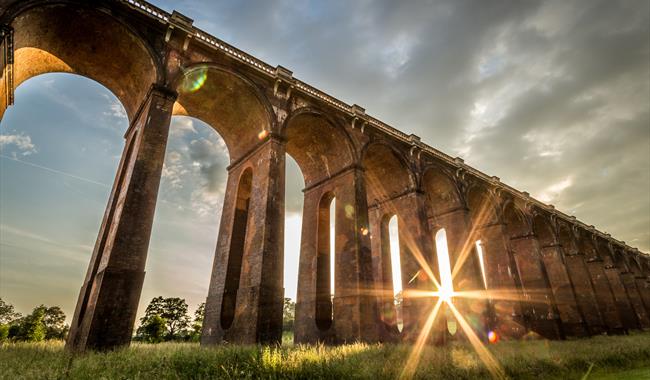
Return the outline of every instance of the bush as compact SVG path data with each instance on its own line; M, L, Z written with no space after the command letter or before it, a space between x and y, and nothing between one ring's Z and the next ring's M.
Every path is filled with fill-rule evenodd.
M140 327L139 331L143 341L151 343L159 343L163 341L165 337L167 330L167 320L163 318L158 315L153 315Z
M47 333L47 329L44 322L45 310L42 308L36 308L33 313L23 318L20 322L18 335L14 338L17 340L36 342L44 340Z
M5 324L0 324L0 343L5 341L8 340L9 332L9 325Z

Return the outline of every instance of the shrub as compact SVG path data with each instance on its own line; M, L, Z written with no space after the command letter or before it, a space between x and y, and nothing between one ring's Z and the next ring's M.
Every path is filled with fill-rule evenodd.
M8 341L9 329L9 325L5 324L0 324L0 342L5 342L7 339Z

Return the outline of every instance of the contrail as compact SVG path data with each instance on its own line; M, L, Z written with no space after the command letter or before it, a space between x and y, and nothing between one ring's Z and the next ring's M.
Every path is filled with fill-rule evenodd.
M25 161L12 157L7 156L0 153L0 157L26 165L44 170L49 172L66 176L75 179L89 183L101 186L107 188L111 187L103 183L99 182L86 178L81 177L68 173L51 168Z

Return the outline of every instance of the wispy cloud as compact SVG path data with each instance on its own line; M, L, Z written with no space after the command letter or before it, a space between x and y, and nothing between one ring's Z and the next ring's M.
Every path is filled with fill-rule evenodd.
M18 154L23 156L27 156L33 154L37 152L36 146L32 143L31 137L23 132L16 134L0 134L0 152L4 152L13 148L15 148L9 153L14 157Z

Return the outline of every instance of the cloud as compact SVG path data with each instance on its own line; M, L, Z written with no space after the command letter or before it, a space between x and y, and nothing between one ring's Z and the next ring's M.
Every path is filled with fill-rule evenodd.
M108 103L108 110L103 111L102 114L109 117L126 120L127 118L126 110L120 101L114 96L104 93L100 94Z
M209 193L214 193L223 187L226 177L226 165L222 158L225 150L225 144L221 138L217 139L209 140L203 137L201 138L192 140L189 145L189 156L193 163L193 167L201 173L204 180L205 190Z
M174 117L172 120L170 130L170 134L174 136L183 136L189 133L193 134L197 134L197 130L194 126L194 123L192 119L188 117Z
M650 123L648 115L650 100L650 3L607 0L581 1L492 1L486 2L447 0L414 2L374 1L334 1L299 5L285 0L249 2L185 2L173 4L179 10L194 17L198 26L271 63L291 68L295 76L345 101L362 105L369 112L405 132L417 134L426 142L452 155L462 155L467 163L518 188L554 202L560 211L575 212L579 219L607 230L618 238L634 242L645 251L650 250ZM300 194L287 190L287 207L298 212Z
M179 189L183 187L184 176L189 173L187 166L183 162L183 157L181 153L177 151L170 151L166 156L165 161L163 165L162 176L163 180L168 182L172 188Z
M10 153L14 156L19 153L23 156L31 155L37 152L36 146L33 143L30 136L22 132L18 134L4 134L0 135L0 151L4 151L9 147L13 146L16 149Z

